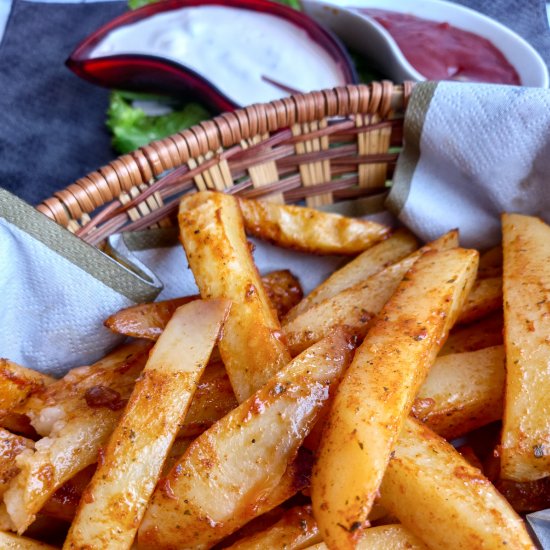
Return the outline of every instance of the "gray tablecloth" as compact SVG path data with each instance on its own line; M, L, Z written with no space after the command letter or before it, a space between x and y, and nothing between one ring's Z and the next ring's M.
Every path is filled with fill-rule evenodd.
M64 61L77 43L98 27L126 9L126 2L66 3L41 3L15 0L0 48L0 184L34 205L82 176L116 157L110 146L110 137L104 124L109 92L85 82L73 75L64 65ZM479 10L501 21L529 40L549 63L550 59L550 34L543 0L461 0L460 3Z

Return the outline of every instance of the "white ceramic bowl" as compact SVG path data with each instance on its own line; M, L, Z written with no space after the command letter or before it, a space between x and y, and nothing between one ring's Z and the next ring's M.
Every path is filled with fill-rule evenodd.
M422 81L426 79L406 59L395 41L384 27L372 19L358 12L341 8L376 8L405 13L430 20L447 22L458 28L469 31L489 40L496 48L500 50L517 72L523 86L548 87L549 83L548 68L536 50L521 37L506 27L494 20L475 11L457 4L440 0L411 0L398 2L394 0L302 0L304 10L315 19L331 29L348 45L364 55L376 66L396 83L406 80Z

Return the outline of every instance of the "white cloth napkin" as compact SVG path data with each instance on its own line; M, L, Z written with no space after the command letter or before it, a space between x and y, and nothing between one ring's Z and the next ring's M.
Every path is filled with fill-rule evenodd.
M462 245L485 249L500 241L500 214L507 211L535 215L550 223L550 90L534 88L445 82L416 84L408 107L405 125L405 146L398 162L393 185L387 204L400 220L423 239L430 240L455 227L460 228Z

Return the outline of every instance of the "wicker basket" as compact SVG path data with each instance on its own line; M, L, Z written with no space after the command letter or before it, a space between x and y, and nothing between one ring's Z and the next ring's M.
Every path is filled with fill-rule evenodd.
M36 208L92 245L98 245L115 232L173 225L179 197L184 193L196 190L215 189L247 197L289 202L305 201L308 206L317 207L337 201L378 194L387 189L403 138L403 116L412 87L411 82L398 87L386 81L368 85L355 85L295 96L230 112L123 156L56 193Z

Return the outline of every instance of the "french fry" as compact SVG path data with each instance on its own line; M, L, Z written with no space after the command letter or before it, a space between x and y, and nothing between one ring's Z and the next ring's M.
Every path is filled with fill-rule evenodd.
M334 296L312 306L304 312L288 322L283 322L283 332L292 354L296 355L328 334L334 326L344 325L352 329L356 336L363 338L370 328L371 322L390 298L407 272L421 256L425 252L429 250L443 250L458 247L458 235L457 231L452 231L396 263L369 277L364 281L338 293Z
M31 538L23 537L10 533L0 531L0 547L4 550L57 550L54 546L30 539Z
M480 260L478 270L478 278L482 278L498 276L502 276L503 253L501 244L486 251L480 255Z
M334 296L343 291L361 282L385 268L401 260L416 249L418 244L416 239L408 231L400 229L387 239L371 247L331 275L308 295L290 310L285 318L284 322L290 321L314 305Z
M466 326L459 326L452 330L439 355L441 356L453 353L460 353L474 351L503 344L503 317L501 312L496 312L476 322Z
M505 361L503 346L496 346L472 352L445 355L436 359L417 395L412 408L415 417L425 423L434 431L446 439L453 439L464 435L470 431L500 419L502 415L505 374Z
M205 548L220 540L257 515L255 509L263 499L277 488L287 466L318 417L319 412L329 395L329 387L338 380L351 359L353 347L345 330L337 329L334 333L295 359L252 396L197 438L155 491L139 531L139 544L147 548L166 548L191 546L196 549Z
M31 397L25 405L36 429L44 437L35 443L35 452L29 450L23 451L18 457L17 462L20 472L11 482L4 496L8 512L19 533L23 532L32 522L41 508L57 489L83 469L97 461L99 451L106 442L122 413L122 409L133 388L135 380L143 369L151 343L142 341L122 346L92 366L73 369L62 379L48 386L42 395Z
M311 493L314 512L325 541L329 547L341 550L354 548L362 533L365 521L374 501L393 447L417 392L459 313L474 281L479 256L474 250L457 249L438 252L426 252L409 271L390 300L380 313L357 352L336 393L318 453L318 459L313 473Z
M408 418L405 424L388 465L380 490L382 506L395 515L404 526L432 548L483 548L489 550L507 548L534 550L534 546L521 519L479 470L468 464L451 445L414 419Z
M178 434L178 437L190 437L197 436L228 413L238 405L226 371L222 363L211 363L207 367L201 377L187 413Z
M155 340L159 337L167 323L177 308L193 300L200 299L197 295L162 301L140 304L120 310L105 320L104 325L112 331L116 333L137 338L143 338ZM298 279L288 270L281 270L269 273L262 277L262 281L269 300L281 318L302 299L303 293Z
M201 192L183 197L180 204L179 221L181 239L190 265L203 298L226 298L232 300L231 312L226 322L224 332L218 346L238 401L242 402L291 360L290 355L281 338L280 325L272 309L255 266L246 240L242 217L236 198L222 193Z
M474 284L472 289L457 320L457 324L466 324L477 320L497 310L502 309L502 277L490 277L492 278L477 279Z
M291 205L285 205L262 201L238 199L247 233L255 237L274 243L279 246L317 254L345 254L352 255L362 252L388 236L390 228L375 222L346 217L309 208Z
M362 533L362 537L357 543L355 550L428 550L428 547L419 539L403 526L398 524L386 525L369 528ZM313 546L308 547L307 550L327 550L328 546L324 543L320 543Z
M506 499L517 513L528 513L543 510L550 508L550 476L536 480L527 482L518 482L501 479L495 481L495 485L498 490Z
M186 413L200 377L208 361L230 307L230 301L218 300L194 301L177 309L151 352L146 365L134 388L121 420L114 430L92 480L86 489L64 544L65 549L97 550L130 548L149 499L159 478L164 461L175 438L178 428Z
M55 379L51 377L30 369L21 366L6 359L0 358L0 416L11 411L16 407L21 404L33 393L41 391L48 385L52 383Z
M532 481L550 475L550 261L550 227L538 218L514 214L505 214L502 218L504 263L503 269L505 342L507 375L501 449L501 474L503 478L518 481Z
M16 461L16 457L22 452L27 449L33 449L34 442L23 437L15 435L4 429L0 428L0 499L8 487L9 482L16 476L19 471Z
M262 550L270 548L274 549L277 548L288 550L299 550L316 543L321 542L322 538L311 510L311 506L302 506L293 508L287 511L279 521L265 530L240 540L234 544L226 548L226 550Z

